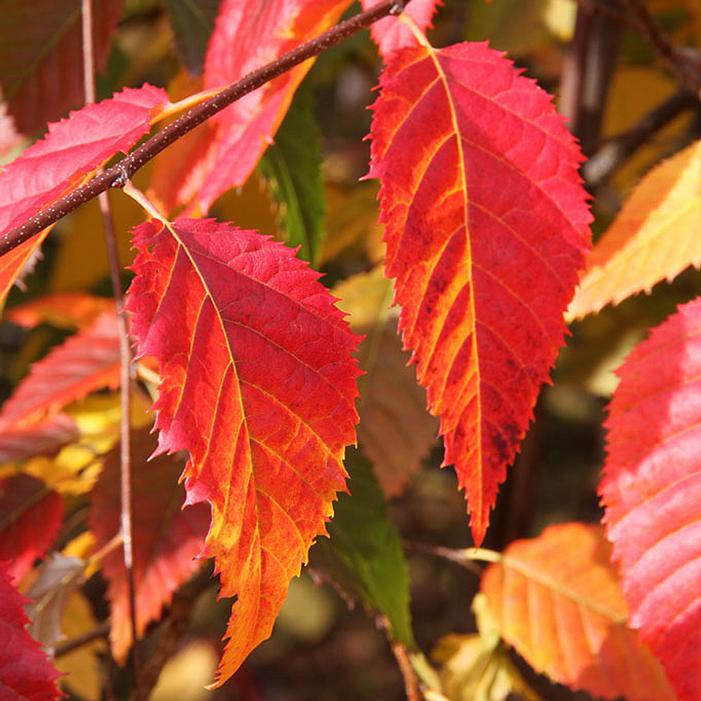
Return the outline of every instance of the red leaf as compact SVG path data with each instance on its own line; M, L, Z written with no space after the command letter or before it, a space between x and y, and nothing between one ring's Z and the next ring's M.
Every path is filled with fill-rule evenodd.
M606 511L605 516L608 538L614 543L614 556L620 563L624 595L631 610L631 622L662 662L681 700L696 701L701 698L701 308L701 298L681 308L632 352L619 371L621 381L612 399L608 421L608 454L600 490Z
M46 414L50 414L98 389L105 387L116 388L119 384L119 349L116 317L113 312L104 312L91 327L77 333L61 345L54 348L40 361L34 364L29 375L22 381L0 412L0 433L28 421L34 421Z
M39 480L26 474L16 473L0 480L0 562L9 561L5 570L18 582L31 568L35 559L43 555L52 543L60 527L63 508L60 496Z
M23 152L21 156L0 171L0 235L23 222L58 198L104 161L121 151L126 153L150 128L150 120L169 102L166 93L161 89L146 85L139 89L127 88L110 99L85 107L59 122L50 125L46 136ZM0 258L0 304L30 257L34 254L47 232L43 232Z
M417 41L410 28L397 17L387 17L372 25L371 33L383 57L387 58L393 50L416 45ZM432 19L438 7L443 4L442 0L411 0L403 12L408 15L422 32L432 27ZM381 0L362 0L362 6L365 11L377 4Z
M30 134L40 132L48 121L61 118L68 110L84 103L82 63L82 40L80 2L76 0L33 0L29 2L10 2L3 6L2 28L0 32L0 82L3 94L9 105L20 131ZM122 14L124 0L96 0L93 4L93 30L97 69L102 71L109 53L111 37Z
M201 563L195 560L202 550L210 519L209 509L202 503L182 509L185 493L178 481L185 462L169 456L148 460L155 447L155 437L143 431L134 435L132 450L132 502L134 545L134 570L138 633L142 633L150 622L159 618L163 607L169 603L175 590L199 569ZM120 530L120 463L118 449L108 456L99 479L93 490L89 523L96 540L97 551L108 543ZM104 557L102 569L109 584L108 594L112 613L110 634L114 658L123 663L132 641L131 637L127 579L123 561L123 553L121 548Z
M188 502L210 501L213 521L207 540L207 554L213 555L221 577L221 596L238 596L227 631L228 642L219 669L218 684L231 676L254 647L269 636L291 578L297 575L316 536L323 533L337 492L344 489L346 474L342 463L345 447L355 441L357 367L351 355L358 344L326 289L318 281L319 275L295 257L293 251L256 233L207 220L183 220L167 228L153 221L136 228L134 241L139 251L128 302L140 353L157 357L163 379L158 403L159 452L187 449L192 457L185 471Z
M295 90L311 67L312 61L307 61L243 98L212 119L209 136L200 135L194 147L197 159L189 162L180 191L180 204L186 204L182 197L193 197L199 210L206 212L217 197L230 188L242 185L247 179L277 131L288 109ZM240 79L249 72L275 59L292 48L326 30L336 22L351 0L224 0L208 48L204 74L205 88L221 88ZM171 201L170 193L158 193L164 201Z
M8 573L0 566L0 695L3 700L24 701L51 701L61 696L54 682L60 675L54 668L39 645L25 630L25 626L29 622L23 608L25 600L15 588Z
M573 522L550 526L537 538L514 541L508 546L499 564L491 565L482 576L481 590L487 597L490 612L496 617L503 637L538 671L545 673L555 681L606 699L624 698L628 701L672 701L676 698L659 663L641 643L637 633L626 626L626 606L621 595L616 568L610 563L610 547L600 527Z
M387 275L395 279L395 299L402 307L400 326L406 346L413 350L419 382L428 389L429 410L441 417L441 431L446 445L445 464L455 464L460 486L466 489L474 542L482 542L496 493L525 433L539 389L547 377L564 336L563 312L572 295L589 241L589 212L577 172L581 154L553 108L550 97L487 45L465 43L439 50L424 46L395 52L381 79L382 94L374 107L371 176L381 178L381 218L386 227Z
M50 455L58 452L61 448L79 437L78 427L73 419L63 414L59 414L40 423L7 429L0 431L0 463L24 460L37 455Z

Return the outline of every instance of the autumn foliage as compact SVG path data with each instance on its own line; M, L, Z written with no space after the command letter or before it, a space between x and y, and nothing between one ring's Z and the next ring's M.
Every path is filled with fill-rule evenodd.
M602 514L590 508L588 523L560 517L534 538L526 526L494 534L505 479L510 495L528 490L509 478L539 459L533 434L567 379L567 363L584 368L613 324L604 316L615 306L701 262L701 141L676 149L639 179L617 214L599 211L608 194L581 179L586 133L559 115L552 97L485 38L434 47L426 35L435 20L454 11L449 0L363 1L361 10L348 0L225 0L197 5L165 1L184 66L167 86L122 87L92 105L76 75L104 69L123 4L106 0L93 3L94 66L84 60L77 2L47 3L62 24L46 57L47 38L20 3L10 3L0 39L0 83L9 117L0 123L16 153L0 145L0 304L6 327L29 341L13 350L0 417L0 699L56 699L62 694L148 696L216 580L219 629L216 666L202 683L258 699L250 653L270 637L293 582L312 559L314 577L374 616L399 664L408 699L540 699L537 674L596 698L642 701L701 701L701 301L698 278L687 280L685 301L666 321L651 315L600 362L615 369L621 384L607 380L606 450L598 486ZM367 23L377 51L370 60L379 77L371 118L366 180L334 193L312 105L314 83L349 59L338 54L302 61L248 91L246 75L310 42L320 53L332 40L313 42L351 11L383 12ZM138 215L101 201L108 236L114 220L126 266L114 268L117 302L95 293L109 273L104 267L84 284L35 287L47 261L83 232L94 238L103 222L82 209L26 237L19 228L40 212L66 214L90 198L80 189L116 163L119 176L110 182L140 207ZM476 633L443 635L429 662L420 628L412 626L405 546L471 567L487 561L473 599ZM439 464L452 470L465 502L463 549L428 545L412 525L410 485ZM195 127L194 115L215 92L241 82L242 95ZM271 213L258 230L228 214L249 197ZM643 2L625 0L654 45L662 41ZM668 50L689 98L701 89L680 66L692 54ZM71 79L59 95L46 90L56 68L50 57L64 61ZM137 146L145 155L133 171L118 170ZM90 663L69 667L73 637ZM154 145L169 128L178 136L165 151ZM98 659L103 670L77 691ZM93 630L68 631L82 617ZM76 268L100 267L82 254ZM591 223L604 232L592 247Z

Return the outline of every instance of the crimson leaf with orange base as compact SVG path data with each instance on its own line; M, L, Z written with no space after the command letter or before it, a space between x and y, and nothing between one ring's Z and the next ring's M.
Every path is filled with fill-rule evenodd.
M445 464L455 464L459 485L466 490L474 542L482 542L499 487L524 435L538 394L566 334L562 315L572 295L588 247L590 215L577 171L582 156L553 108L550 97L487 45L465 43L438 50L425 45L395 52L380 80L381 94L373 109L371 176L381 179L380 202L387 246L386 274L395 279L395 301L401 305L400 328L406 347L413 349L419 383L427 388L429 409L440 417L445 446Z
M205 553L214 557L221 582L221 596L238 596L227 631L228 641L218 671L217 684L231 676L254 647L269 636L291 579L298 573L316 536L325 533L337 492L345 488L346 473L342 461L346 446L355 442L357 365L351 356L358 343L327 290L318 281L319 275L294 256L293 251L259 234L209 220L181 220L172 225L150 222L135 229L134 240L138 253L128 303L139 354L156 356L163 380L156 405L160 452L186 450L192 455L184 474L189 504L207 500L213 509Z
M608 454L600 487L608 536L614 545L613 553L620 565L624 596L630 608L632 625L662 662L680 698L684 701L699 701L701 693L701 298L681 308L633 351L619 371L621 381L612 399L608 421Z

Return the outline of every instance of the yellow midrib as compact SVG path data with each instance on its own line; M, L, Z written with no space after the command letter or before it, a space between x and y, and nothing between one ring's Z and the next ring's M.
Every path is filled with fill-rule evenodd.
M443 85L445 92L457 145L460 174L464 204L464 219L468 276L468 283L472 289L472 257L470 234L468 224L469 204L468 199L465 160L457 113L447 77L438 58L435 48L431 46L426 37L408 14L402 13L399 19L410 29L420 45L425 48L435 67L438 77ZM479 487L476 491L476 503L470 505L472 513L482 522L483 492L482 486L484 483L482 449L482 412L480 386L481 382L476 333L476 322L477 318L474 301L474 289L469 296L469 303L473 326L470 333L473 359L474 358L477 389L476 395L477 433L477 445L475 450L479 480Z

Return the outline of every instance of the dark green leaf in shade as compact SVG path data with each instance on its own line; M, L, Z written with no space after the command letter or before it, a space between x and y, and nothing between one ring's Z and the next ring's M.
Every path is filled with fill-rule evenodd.
M330 540L320 539L313 551L315 564L326 571L335 581L351 595L358 597L368 608L387 617L394 640L410 647L414 646L409 607L408 569L397 530L388 519L384 497L367 461L356 449L347 452L346 466L351 476L349 484L351 494L342 494L336 505L334 518L329 525Z
M300 256L314 264L317 257L323 231L325 204L321 165L322 159L319 133L314 113L314 101L312 92L307 82L301 86L275 139L275 144L268 148L261 162L261 171L279 207L278 213L279 223L286 233L286 243L291 246L300 246Z
M204 61L208 40L214 28L214 24L218 13L221 0L165 0L165 4L169 14L177 50L187 69L193 75L200 75L203 71Z

